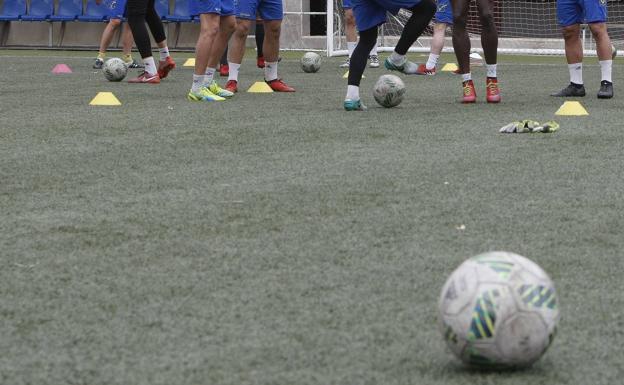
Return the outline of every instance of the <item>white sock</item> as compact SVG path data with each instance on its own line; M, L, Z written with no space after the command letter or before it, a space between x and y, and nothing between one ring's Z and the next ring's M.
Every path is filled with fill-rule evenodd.
M396 65L401 65L405 63L406 62L406 58L405 55L401 55L393 51L390 56L389 58L392 63Z
M433 69L436 67L438 60L440 56L441 55L437 54L430 53L430 54L427 61L426 66L427 69Z
M462 76L462 81L465 82L472 80L470 71L469 73L464 74L460 75Z
M346 100L353 100L355 101L360 99L359 92L359 88L358 86L348 85L347 89Z
M191 91L195 93L199 92L200 88L204 85L204 81L205 75L199 75L193 74L193 80L192 84Z
M570 81L573 83L581 85L583 84L582 65L582 63L574 63L572 64L568 64L570 76Z
M357 45L357 42L347 42L348 54L349 58L351 57L354 50Z
M166 58L170 56L169 52L168 47L164 46L166 47L160 48L159 47L160 60L162 61L166 59Z
M241 64L238 63L228 62L229 70L228 81L231 80L237 81L238 79L239 69Z
M143 62L145 67L145 72L146 72L150 75L155 75L157 72L157 70L154 59L151 55L150 57L143 58Z
M486 64L487 77L492 78L496 78L497 76L497 64Z
M371 56L377 56L378 54L378 46L376 42L375 44L371 50L369 54Z
M601 69L601 80L606 81L612 82L612 64L613 60L602 60L604 61L599 61Z
M278 78L278 62L265 62L265 66L264 70L265 74L265 79L266 81L270 81L274 80Z
M206 68L205 74L205 78L204 80L205 84L210 85L213 81L214 75L216 71L216 69L214 68Z

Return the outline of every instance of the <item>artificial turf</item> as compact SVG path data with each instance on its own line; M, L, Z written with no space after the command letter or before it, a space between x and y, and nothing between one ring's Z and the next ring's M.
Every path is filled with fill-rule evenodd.
M0 384L190 384L345 384L497 384L616 384L624 372L624 297L622 293L624 204L623 111L618 87L621 64L614 66L616 98L598 101L599 67L592 63L584 69L588 96L581 100L591 115L584 117L557 117L562 129L554 134L498 135L497 128L516 119L550 120L562 101L547 95L568 83L565 60L505 57L499 68L504 103L497 105L484 104L484 69L474 69L479 104L459 105L460 79L446 72L433 77L403 77L409 90L402 105L391 110L376 106L369 91L381 70L367 69L361 91L370 111L350 114L341 109L346 85L338 66L342 58L325 59L319 74L302 73L295 54L285 54L279 72L298 91L294 94L251 94L243 91L263 76L249 58L242 66L240 91L233 100L220 103L191 103L184 98L191 81L191 69L180 67L157 87L108 82L92 66L91 54L0 51ZM463 259L487 250L508 250L530 257L550 273L557 286L563 319L551 350L533 368L517 372L479 372L465 369L450 356L436 327L437 297L446 277ZM123 103L118 107L94 107L87 104L100 91L112 91ZM73 67L74 74L50 75L53 65L63 62Z

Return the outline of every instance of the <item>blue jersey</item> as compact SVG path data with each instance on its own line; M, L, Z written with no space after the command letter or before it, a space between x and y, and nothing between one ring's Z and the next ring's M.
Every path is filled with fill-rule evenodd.
M437 10L435 14L433 19L438 23L451 24L453 23L453 16L452 11L451 4L450 0L437 0Z
M421 0L351 0L353 10L356 22L357 29L360 31L364 31L370 29L386 22L386 13L389 12L395 15L402 8L409 9L420 3Z
M264 20L283 20L283 7L282 0L235 0L236 14L237 18L255 20L258 16Z
M107 8L109 19L123 19L125 15L126 9L126 0L105 0L103 4Z
M234 4L234 0L191 0L190 5L190 14L193 16L210 13L214 14L218 14L222 16L231 16L236 14Z
M559 24L563 27L584 23L603 23L607 21L607 0L557 0L557 16Z

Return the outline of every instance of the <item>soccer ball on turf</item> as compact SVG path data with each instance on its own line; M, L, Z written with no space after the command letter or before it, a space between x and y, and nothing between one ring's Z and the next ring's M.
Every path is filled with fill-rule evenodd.
M314 52L307 52L302 56L301 61L301 65L304 72L309 73L313 73L317 72L320 68L321 64L321 56Z
M473 257L461 264L450 276L443 287L439 302L439 326L444 339L452 352L466 364L484 367L520 367L527 366L539 359L549 346L554 338L559 317L559 306L554 286L547 274L536 264L528 259L519 255L507 252L490 252Z
M106 78L110 81L120 81L125 78L128 70L127 66L123 60L119 58L111 58L106 61L103 66L103 72Z
M388 108L397 106L402 102L405 92L405 85L399 77L395 75L386 74L381 76L375 84L373 90L374 99L382 106Z

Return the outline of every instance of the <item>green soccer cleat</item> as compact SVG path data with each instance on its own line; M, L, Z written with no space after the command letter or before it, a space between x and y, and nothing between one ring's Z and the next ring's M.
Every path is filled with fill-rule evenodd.
M222 88L218 85L216 81L214 81L208 86L209 91L215 95L219 96L223 98L228 99L234 96L234 93L228 90Z
M346 99L344 102L344 109L347 111L363 111L367 110L367 107L358 99L359 100L354 100Z
M385 68L389 70L401 72L405 74L418 74L418 65L415 63L406 60L403 64L399 65L393 64L390 58L386 58L384 62Z
M215 101L222 101L226 100L223 97L216 95L210 91L207 87L202 87L198 93L191 91L187 94L187 99L191 101L206 101L210 102Z

